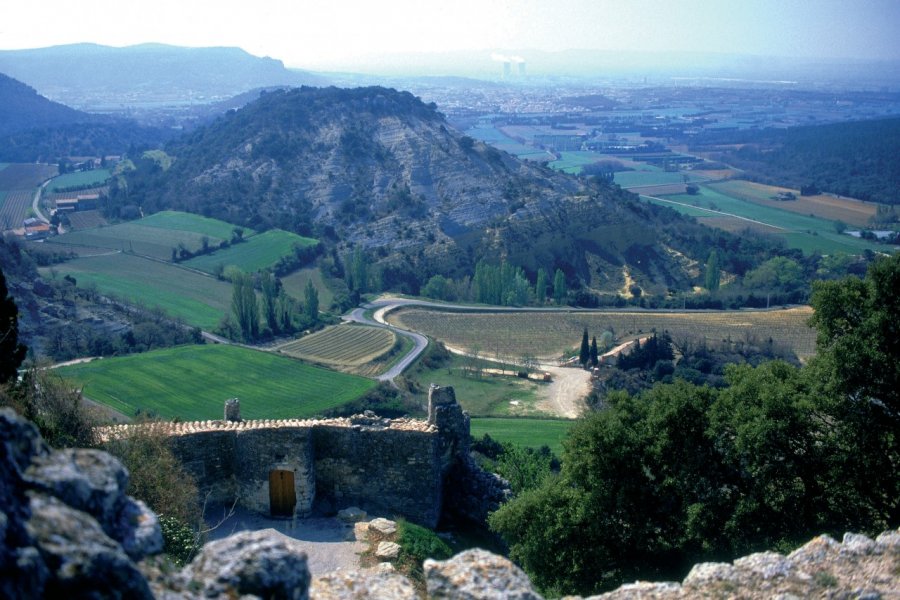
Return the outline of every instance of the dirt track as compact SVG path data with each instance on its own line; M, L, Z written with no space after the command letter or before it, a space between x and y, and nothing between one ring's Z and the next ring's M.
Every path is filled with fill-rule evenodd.
M580 416L585 407L584 400L590 391L590 372L577 368L569 368L545 365L539 367L553 376L552 383L542 389L541 394L543 398L538 404L538 409L567 418L576 418Z

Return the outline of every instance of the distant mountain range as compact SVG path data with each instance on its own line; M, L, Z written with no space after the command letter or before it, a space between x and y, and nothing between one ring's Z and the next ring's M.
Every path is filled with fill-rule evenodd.
M0 73L0 136L40 128L56 127L75 123L98 122L103 118L82 112L43 97L32 88L17 80Z
M110 108L133 104L149 106L154 103L191 102L203 103L227 98L258 88L274 86L326 85L327 81L322 77L301 71L286 69L280 60L253 56L241 49L229 47L190 48L156 44L145 44L120 48L89 44L74 44L37 49L0 51L0 71L26 83L48 98L87 110Z
M705 260L709 240L695 247L692 241L711 234L709 230L667 211L640 202L615 186L572 177L515 157L464 136L449 126L440 112L406 92L375 87L346 90L305 88L265 93L256 101L170 143L166 149L175 162L166 170L142 160L125 185L112 189L112 206L140 205L145 213L171 208L190 211L259 229L278 227L322 238L342 254L359 245L378 258L385 285L417 292L423 273L439 273L458 277L472 273L480 257L497 264L503 259L534 274L538 268L562 268L573 281L580 281L598 291L618 292L632 279L650 293L687 288L697 273L695 259Z

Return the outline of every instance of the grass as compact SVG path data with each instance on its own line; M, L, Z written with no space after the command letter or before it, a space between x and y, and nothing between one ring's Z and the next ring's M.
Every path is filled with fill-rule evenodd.
M813 216L833 222L839 220L856 227L866 227L869 223L869 219L876 215L877 204L825 195L807 196L800 196L799 191L740 180L730 180L709 185L710 188L736 198L764 206L799 214ZM780 201L771 199L779 193L792 191L796 195L796 199L791 201Z
M239 244L234 244L227 248L193 258L182 264L209 273L214 273L218 266L224 267L233 266L246 273L250 273L269 268L275 265L281 257L291 255L296 244L302 247L314 245L318 241L288 232L275 229L256 235Z
M290 296L302 302L305 300L305 290L308 280L312 282L318 293L320 307L326 308L330 307L334 299L334 294L326 282L318 268L302 268L280 279L286 293Z
M695 195L683 194L665 196L665 199L685 205L695 205L755 220L784 230L783 234L805 234L801 236L796 235L786 238L789 245L809 251L815 250L828 254L839 252L858 254L867 248L876 251L885 250L885 246L839 234L835 230L833 221L790 212L777 207L761 205L730 196L706 186L701 186L701 192ZM674 209L685 212L697 210L695 208L677 205L669 205Z
M571 420L551 419L516 418L472 418L471 423L471 433L474 438L481 438L485 433L495 440L526 447L537 448L546 445L558 456L562 456L562 441L576 421Z
M396 334L384 328L342 324L326 328L319 332L306 336L280 347L278 352L311 362L345 366L359 366L376 359L392 349L396 341Z
M158 213L142 219L106 227L76 231L51 239L50 242L56 244L102 248L121 251L168 261L172 259L172 250L183 244L189 251L194 252L202 248L204 236L208 239L208 243L213 246L226 239L230 239L233 226L227 223L190 214L168 211L164 213Z
M695 173L667 172L657 168L649 169L648 166L641 166L640 170L619 172L615 173L614 178L614 182L624 188L672 184L685 184L684 175L688 176L689 181L698 181L705 178Z
M587 151L562 151L560 154L561 158L557 160L549 162L547 166L571 174L579 174L583 166L597 162L607 155L599 153Z
M48 272L56 272L59 276L70 275L76 278L79 286L95 285L100 292L118 297L130 303L160 308L170 315L179 318L188 324L207 330L213 330L229 308L232 290L230 284L173 265L122 253L78 258L42 271L46 276Z
M418 380L426 390L430 382L442 386L453 386L457 397L462 407L474 416L540 416L545 414L536 408L538 397L538 387L545 384L515 377L496 377L485 375L479 377L466 373L465 368L470 364L470 360L459 356L453 356L447 365L433 369L420 368L411 376ZM483 366L489 368L500 368L501 364L482 361ZM514 400L518 405L511 404Z
M224 400L233 397L240 398L242 415L249 419L274 419L311 417L355 399L374 387L374 382L363 378L311 366L274 354L226 345L190 345L65 367L59 370L61 375L84 387L84 394L91 399L109 406L126 415L134 415L137 410L156 412L160 417L188 420L221 419Z
M70 173L65 174L55 177L47 186L48 191L53 192L77 186L94 187L102 185L110 178L111 174L110 170L106 169L94 169L94 170Z
M652 331L668 331L674 338L689 337L714 341L726 339L737 340L755 339L763 341L772 338L774 342L788 347L802 358L810 357L815 351L815 331L806 324L813 311L808 307L773 310L710 311L610 310L563 312L490 312L478 313L442 311L420 307L410 307L391 312L388 318L394 324L428 335L453 347L471 350L477 348L484 355L497 355L518 359L527 354L552 359L568 353L580 342L583 329L587 328L590 335L600 336L606 330L612 331L617 339L627 339Z
M189 213L174 211L161 211L140 219L136 222L142 226L155 228L189 232L207 236L219 240L231 239L235 226L223 221ZM244 238L249 238L256 233L252 230L244 228Z

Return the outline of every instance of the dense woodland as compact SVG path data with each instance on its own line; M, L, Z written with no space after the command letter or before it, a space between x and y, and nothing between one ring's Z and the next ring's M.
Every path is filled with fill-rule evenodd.
M720 159L746 171L749 178L765 183L799 188L811 186L819 190L868 201L890 204L900 204L900 162L896 158L900 153L900 119L884 119L761 131L703 134L691 144L698 148L733 143L742 144L741 149L725 152Z

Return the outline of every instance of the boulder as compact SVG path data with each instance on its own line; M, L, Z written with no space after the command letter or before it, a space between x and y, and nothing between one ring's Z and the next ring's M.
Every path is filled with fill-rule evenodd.
M375 553L376 557L382 560L394 560L398 558L401 550L400 545L396 543L387 541L379 542Z
M244 595L252 595L275 600L306 600L309 596L310 575L307 563L307 556L299 542L272 529L249 532L241 532L224 539L205 544L199 555L182 571L183 578L189 581L189 589L199 589L202 595L208 597L236 597Z
M446 561L426 560L424 564L428 596L432 599L473 600L540 600L542 597L534 591L526 574L509 560L480 549L475 549L463 552Z
M396 522L383 518L376 518L369 522L367 528L367 539L372 542L386 541L391 541L395 539L397 532L397 526Z
M358 507L348 507L337 512L337 518L341 521L347 523L353 523L365 520L367 517L367 513Z
M407 578L394 573L371 573L338 571L316 578L312 584L310 597L316 600L413 600L418 598L415 589Z

